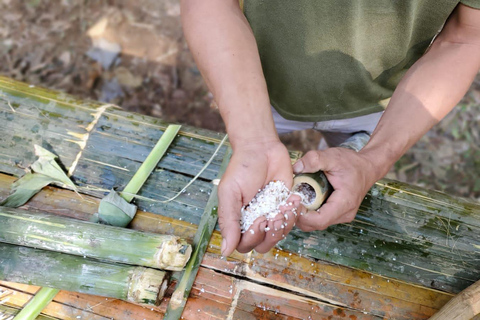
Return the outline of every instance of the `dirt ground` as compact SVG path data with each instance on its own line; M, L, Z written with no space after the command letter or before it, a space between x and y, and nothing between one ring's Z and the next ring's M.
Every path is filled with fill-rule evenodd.
M211 107L211 97L191 56L183 37L180 22L180 9L178 0L94 0L0 0L1 19L0 24L0 74L37 85L64 91L82 98L115 103L127 110L159 117L169 121L182 123L223 132L225 128L217 109ZM480 199L480 78L478 76L471 89L462 101L446 118L415 145L392 169L388 177L447 192L451 194ZM306 151L317 146L320 136L317 132L305 131L281 137L289 148Z

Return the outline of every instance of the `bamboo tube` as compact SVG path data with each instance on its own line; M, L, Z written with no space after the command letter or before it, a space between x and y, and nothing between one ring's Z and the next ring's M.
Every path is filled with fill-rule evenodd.
M0 241L4 242L94 258L96 259L168 270L182 270L191 255L191 246L183 240L175 236L149 233L104 225L41 213L31 213L25 210L12 208L0 207Z
M293 182L293 191L300 194L302 197L302 204L309 210L316 210L323 204L333 191L333 188L323 171L319 171L314 173L303 173L295 176ZM371 136L365 132L357 132L341 144L338 146L340 147L349 149L358 152L367 144Z
M8 244L0 243L0 280L51 287L72 291L121 299L131 302L149 305L156 305L162 299L167 287L166 272L158 270L117 264L115 265L61 253Z

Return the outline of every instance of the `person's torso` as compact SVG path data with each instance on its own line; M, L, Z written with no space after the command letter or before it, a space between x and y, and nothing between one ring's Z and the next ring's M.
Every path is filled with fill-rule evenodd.
M244 0L244 11L256 38L272 105L287 119L305 121L319 121L353 117L383 110L379 101L389 98L398 83L408 68L421 57L429 45L459 1L447 0L340 0L333 1L313 0Z

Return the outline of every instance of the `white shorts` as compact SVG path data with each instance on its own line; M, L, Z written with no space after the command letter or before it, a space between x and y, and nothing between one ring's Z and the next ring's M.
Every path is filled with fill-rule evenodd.
M383 113L384 112L380 112L358 117L346 119L334 120L315 122L308 122L289 120L283 118L272 106L272 112L278 135L280 134L309 129L317 130L322 133L323 138L319 146L319 149L324 149L327 147L336 147L357 132L366 132L370 134L373 132L379 121Z

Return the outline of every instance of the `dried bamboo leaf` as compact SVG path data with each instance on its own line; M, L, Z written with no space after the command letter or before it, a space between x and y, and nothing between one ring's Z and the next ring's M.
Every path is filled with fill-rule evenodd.
M13 193L3 201L0 205L8 207L18 207L24 204L44 187L52 183L58 183L68 187L76 192L76 187L55 160L57 156L45 149L35 144L35 153L39 158L30 166L31 172L29 172L12 184L12 189Z

